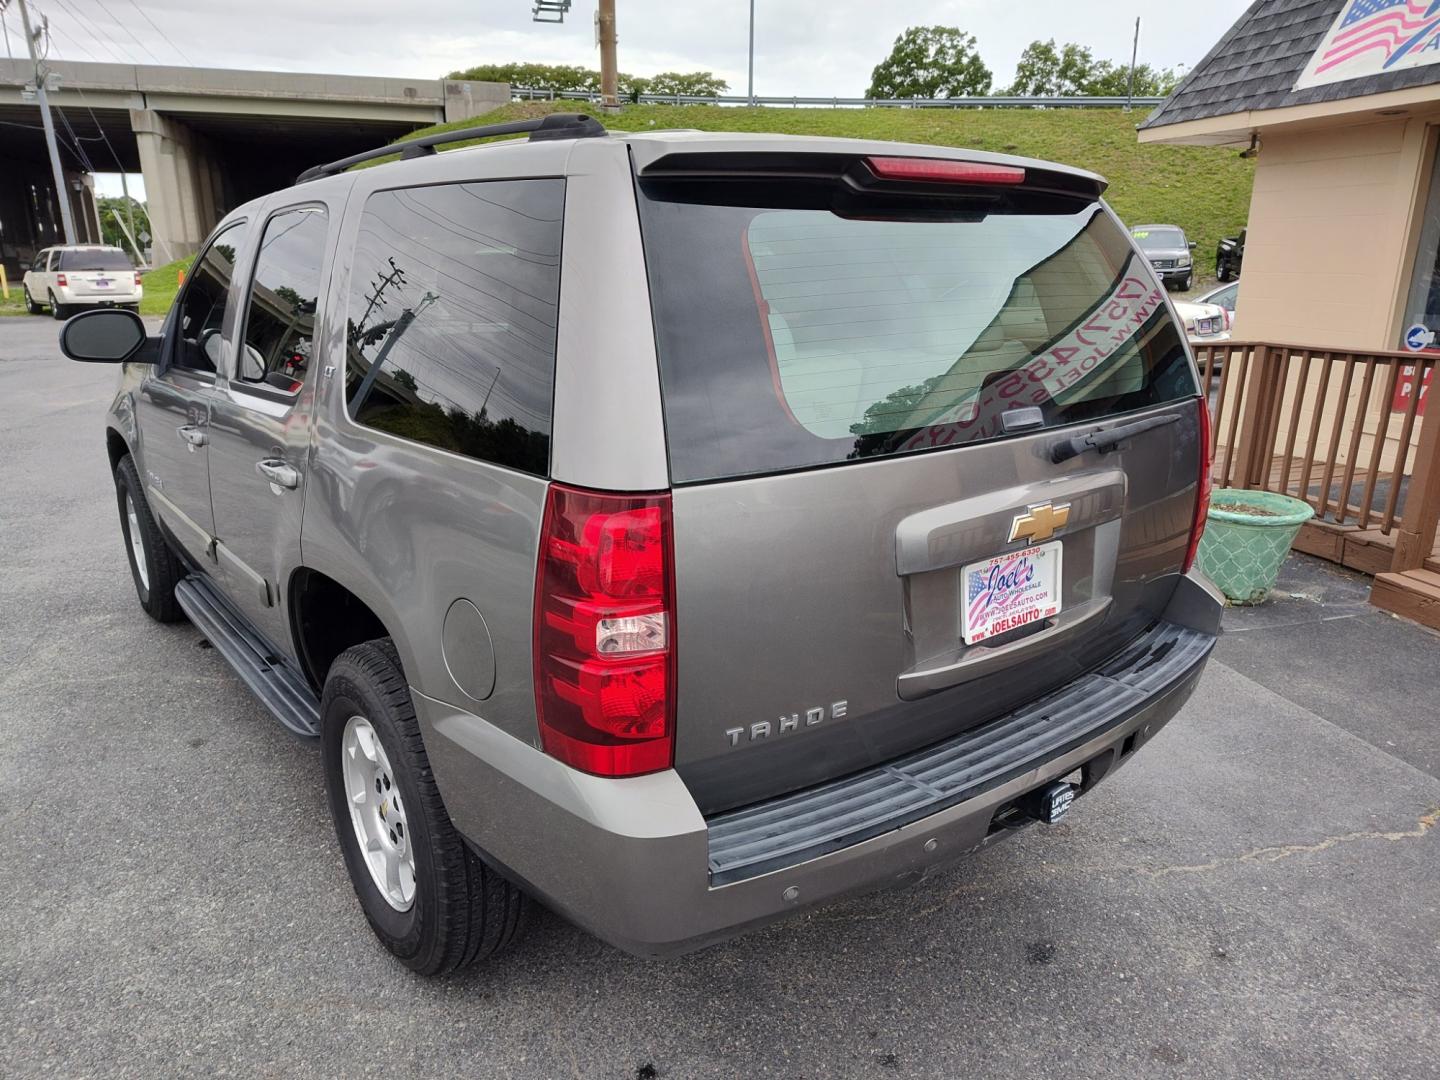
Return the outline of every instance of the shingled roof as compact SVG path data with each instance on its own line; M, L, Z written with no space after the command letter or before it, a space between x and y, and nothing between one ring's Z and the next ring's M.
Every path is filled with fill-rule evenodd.
M1295 84L1315 50L1347 0L1257 0L1140 127L1148 129L1211 117L1356 97L1440 82L1440 64L1431 64L1294 91Z

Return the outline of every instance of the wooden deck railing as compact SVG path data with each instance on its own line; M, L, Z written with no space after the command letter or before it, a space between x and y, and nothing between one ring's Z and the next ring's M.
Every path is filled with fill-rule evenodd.
M1216 486L1258 489L1291 495L1310 503L1320 521L1395 534L1394 571L1420 568L1434 547L1440 511L1440 402L1421 403L1426 377L1440 385L1433 372L1440 355L1432 353L1342 351L1267 342L1229 342L1195 349L1204 385L1209 388L1213 425L1212 453Z

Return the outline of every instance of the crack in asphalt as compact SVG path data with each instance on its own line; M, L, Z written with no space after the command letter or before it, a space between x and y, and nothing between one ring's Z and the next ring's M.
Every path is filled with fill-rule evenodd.
M1394 831L1360 831L1326 837L1316 843L1275 845L1253 849L1238 855L1218 858L1202 864L1170 866L1156 869L1136 868L1136 872L1146 877L1155 878L1176 874L1209 872L1225 866L1243 863L1273 863L1294 855L1317 853L1342 844L1368 840L1380 840L1391 842L1422 838L1440 822L1440 807L1436 807L1418 818L1414 829Z

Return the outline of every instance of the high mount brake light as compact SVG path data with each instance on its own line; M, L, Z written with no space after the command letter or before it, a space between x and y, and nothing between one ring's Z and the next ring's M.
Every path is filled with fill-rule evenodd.
M536 701L542 746L548 754L578 769L608 777L632 776L669 768L673 760L675 692L673 550L669 493L639 496L591 492L552 483L548 493L541 535L535 604L534 652Z
M865 161L875 176L881 179L942 183L989 185L1016 185L1025 183L1026 173L1024 168L1009 166L939 159L900 157L868 157Z
M1204 395L1197 399L1199 412L1200 452L1199 487L1190 536L1182 572L1188 572L1194 564L1208 514L1211 494L1211 439L1212 423L1208 401Z

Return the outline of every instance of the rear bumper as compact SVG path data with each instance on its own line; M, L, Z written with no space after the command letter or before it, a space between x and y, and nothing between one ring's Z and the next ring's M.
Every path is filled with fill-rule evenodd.
M82 293L68 287L58 287L53 291L59 303L71 306L127 306L139 304L143 297L143 287L136 287L132 293L119 291L98 293Z
M990 770L950 750L941 756L970 770L947 794L933 767L915 782L941 797L895 809L900 791L879 800L872 815L848 793L844 805L862 827L852 833L796 839L788 852L755 850L732 841L757 815L770 821L751 836L789 835L784 826L791 809L796 822L837 819L836 809L816 803L827 794L819 788L706 820L673 770L628 780L604 780L576 772L472 715L412 691L435 773L452 819L473 844L546 903L608 942L638 956L686 952L818 903L915 880L1011 832L999 819L1009 819L1020 796L1080 769L1083 794L1123 764L1181 708L1198 681L1219 628L1220 600L1201 577L1185 578L1165 615L1165 622L1185 629L1184 661L1166 666L1144 660L1121 709L1099 710L1091 727L1076 719L1059 742L1038 742L1031 757L1013 754ZM907 772L922 758L938 762L933 749L875 771L878 776ZM1020 735L1008 730L995 741L1013 748ZM747 853L745 866L736 861L737 850ZM850 777L825 789L858 782Z

